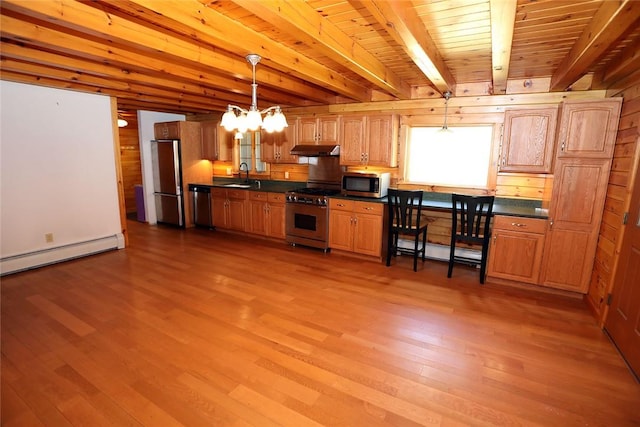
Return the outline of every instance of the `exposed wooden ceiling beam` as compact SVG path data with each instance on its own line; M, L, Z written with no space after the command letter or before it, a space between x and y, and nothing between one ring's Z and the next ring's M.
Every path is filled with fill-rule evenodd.
M164 31L157 30L72 0L59 0L55 2L22 2L15 0L3 0L3 9L48 22L53 26L61 26L81 32L89 36L104 38L110 43L105 46L107 50L115 50L119 47L128 53L137 52L160 61L166 70L167 64L180 65L201 69L203 73L214 71L223 75L231 75L247 81L243 83L235 81L231 87L239 87L238 92L244 91L248 94L250 90L251 68L244 59L238 59L216 52L209 46L205 47L202 43L193 43L181 38L173 36ZM326 90L315 89L299 79L271 71L265 68L261 72L261 82L268 86L297 93L303 99L327 98ZM82 50L84 46L75 44L65 47Z
M492 49L492 68L493 94L505 94L506 92L510 61L513 37L517 2L515 0L511 1L499 0L490 0L491 29Z
M285 31L296 36L304 43L312 46L332 60L345 67L373 84L381 90L401 99L409 99L411 95L411 87L385 66L354 40L331 23L305 2L300 0L286 2L282 0L261 1L251 0L230 0L243 8Z
M82 92L107 95L141 102L143 104L152 104L163 105L163 111L180 111L204 113L209 113L211 110L209 104L196 104L177 98L173 96L170 98L151 95L98 87L84 84L51 78L20 73L12 71L3 71L2 76L3 80L62 89L81 91Z
M208 106L209 110L224 110L229 102L222 100L215 100L209 97L190 94L169 89L160 88L143 85L130 82L125 82L107 77L98 77L78 71L72 71L13 60L13 59L2 58L1 62L3 72L11 71L43 78L52 79L69 82L76 84L95 87L98 89L102 89L104 93L114 93L116 90L120 94L129 92L136 95L146 95L169 99L176 98L185 101L192 105Z
M147 69L143 71L120 67L66 55L60 55L40 49L36 49L22 44L4 43L2 47L2 56L8 58L24 61L51 67L63 68L69 70L75 70L84 73L116 80L126 81L174 91L203 96L226 103L245 104L252 102L250 96L223 91L181 78L170 78ZM176 74L174 69L172 74Z
M615 46L616 42L640 21L640 1L628 0L620 0L618 1L604 1L569 53L559 65L551 80L551 91L564 90L568 88L577 80L610 49Z
M602 76L601 86L607 88L611 86L620 80L640 70L640 38L638 38L634 45L627 47L624 52L607 65Z
M351 80L329 70L325 66L302 55L296 51L272 40L264 35L254 31L195 0L184 0L176 3L164 1L150 0L106 0L101 2L156 25L166 28L187 37L194 38L223 50L243 56L250 53L260 54L263 58L261 64L335 92L340 95L355 100L365 101L370 99L369 91ZM256 72L260 74L260 85L262 82L263 69L259 66ZM241 46L237 43L242 40Z
M384 0L349 0L355 5L366 8L394 40L399 43L410 58L441 93L449 90L454 91L456 83L454 77L446 65L433 40L422 22L413 9L400 2Z

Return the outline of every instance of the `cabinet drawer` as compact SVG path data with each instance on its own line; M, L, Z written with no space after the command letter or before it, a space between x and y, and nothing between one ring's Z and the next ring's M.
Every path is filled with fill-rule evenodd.
M544 234L547 226L547 221L544 219L527 218L501 215L497 215L494 217L493 228L495 229L517 231L533 233Z
M268 196L268 201L272 203L284 203L286 195L283 193L273 193L269 192L267 198Z
M382 215L384 211L386 205L383 203L379 203L363 202L355 201L354 212L357 213L365 213L369 214Z
M224 188L214 187L211 188L211 193L212 197L222 198L226 198L226 191L228 191Z
M330 197L329 202L330 209L350 211L353 211L355 203L356 202L352 200L340 199L331 198Z
M268 193L265 192L251 191L249 193L249 199L252 200L261 201L265 201L265 203L268 199Z
M246 200L248 191L244 190L233 189L227 189L227 198L230 199L235 199Z

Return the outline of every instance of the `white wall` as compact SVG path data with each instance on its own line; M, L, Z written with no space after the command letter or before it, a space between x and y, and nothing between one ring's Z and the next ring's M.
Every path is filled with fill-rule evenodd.
M113 140L112 116L109 97L2 81L0 81L0 227L0 256L2 272L6 272L6 262L13 258L121 235ZM53 233L53 243L45 242L45 233Z
M186 120L184 115L139 110L138 116L140 147L142 170L143 189L145 197L145 207L146 219L149 224L157 224L157 217L155 207L155 203L153 183L153 172L151 160L151 146L150 141L154 139L154 124L159 122L180 121Z

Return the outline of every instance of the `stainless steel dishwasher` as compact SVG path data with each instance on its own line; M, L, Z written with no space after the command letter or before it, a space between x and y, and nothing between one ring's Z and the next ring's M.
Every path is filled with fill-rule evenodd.
M192 196L192 201L194 220L194 224L197 226L213 229L213 224L211 207L211 190L209 186L203 185L189 184L189 190Z

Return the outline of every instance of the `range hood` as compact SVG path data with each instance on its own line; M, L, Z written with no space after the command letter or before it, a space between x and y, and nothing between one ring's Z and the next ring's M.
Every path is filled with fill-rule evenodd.
M330 144L332 145L297 145L292 148L290 154L308 157L329 156L339 156L340 152L340 145Z

